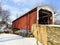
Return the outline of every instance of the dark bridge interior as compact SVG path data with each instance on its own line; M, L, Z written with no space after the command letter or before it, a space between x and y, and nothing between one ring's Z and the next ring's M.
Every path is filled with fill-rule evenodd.
M42 9L40 9L39 12L39 19L38 23L41 24L51 24L51 20L50 17L52 17L52 13L50 11Z

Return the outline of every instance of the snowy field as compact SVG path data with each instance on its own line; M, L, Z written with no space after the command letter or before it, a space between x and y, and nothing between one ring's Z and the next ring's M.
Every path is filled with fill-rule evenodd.
M12 34L0 34L0 45L36 45L36 39L34 38L24 38L24 37ZM38 45L42 45L42 44L38 42Z

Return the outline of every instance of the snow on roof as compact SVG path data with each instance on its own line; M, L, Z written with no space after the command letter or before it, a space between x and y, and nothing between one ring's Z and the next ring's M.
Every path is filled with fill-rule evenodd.
M34 38L25 38L27 37L23 38L24 37L20 36L13 34L0 34L0 45L36 45L36 39ZM38 42L39 45L43 45L42 44Z

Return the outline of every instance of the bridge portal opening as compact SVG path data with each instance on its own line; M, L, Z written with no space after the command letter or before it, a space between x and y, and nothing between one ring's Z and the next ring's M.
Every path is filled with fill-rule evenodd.
M51 20L52 14L52 12L47 10L41 9L39 11L39 18L38 23L41 24L52 24L52 18Z

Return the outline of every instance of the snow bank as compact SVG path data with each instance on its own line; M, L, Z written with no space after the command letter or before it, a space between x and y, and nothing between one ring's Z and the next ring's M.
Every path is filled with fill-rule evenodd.
M21 36L16 35L12 34L0 34L0 45L36 45L36 39L34 38L24 38ZM39 45L42 45L40 42Z

